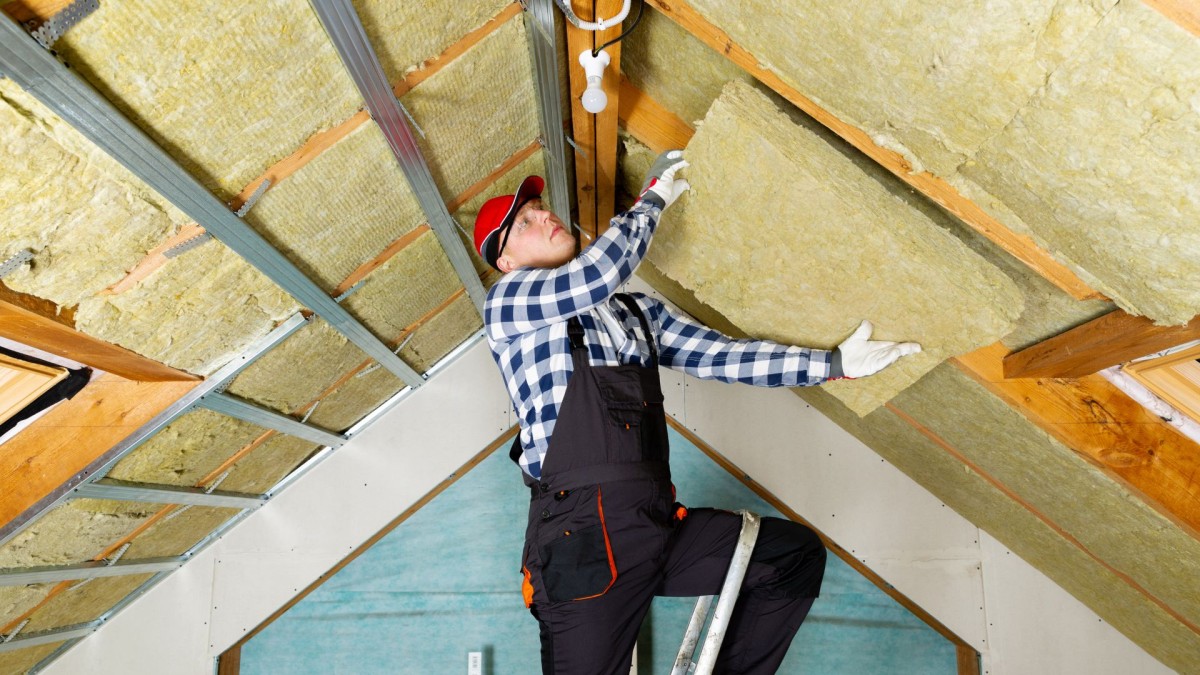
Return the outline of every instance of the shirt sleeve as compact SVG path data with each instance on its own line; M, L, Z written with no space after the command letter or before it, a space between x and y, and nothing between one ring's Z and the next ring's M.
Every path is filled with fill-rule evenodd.
M765 340L733 339L668 308L658 300L646 299L650 312L657 317L661 364L699 378L741 383L765 387L788 387L816 385L831 379L832 351L785 345Z
M551 269L523 268L506 275L490 289L484 308L484 318L489 339L495 342L509 341L518 336L567 319L603 302L628 280L645 255L662 210L657 201L642 199L628 211L613 217L608 230L566 265Z

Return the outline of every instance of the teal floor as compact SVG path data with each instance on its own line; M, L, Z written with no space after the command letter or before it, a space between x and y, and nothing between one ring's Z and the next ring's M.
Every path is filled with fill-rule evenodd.
M241 669L245 675L311 674L466 674L468 652L484 652L484 675L526 674L538 672L537 626L524 608L520 594L520 552L528 494L506 452L499 450L251 640L242 648ZM821 596L792 645L780 674L956 674L955 647L835 556L830 555ZM682 503L751 510L767 516L779 514L672 429L672 472ZM688 599L656 599L639 643L638 675L667 675L693 603Z

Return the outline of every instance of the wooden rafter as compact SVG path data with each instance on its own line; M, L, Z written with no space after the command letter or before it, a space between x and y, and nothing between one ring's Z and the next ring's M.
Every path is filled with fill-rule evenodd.
M622 76L620 84L620 102L619 119L621 126L636 138L657 153L672 149L680 149L686 147L694 133L694 129L680 118L643 92Z
M170 367L113 344L98 339L75 329L70 312L60 313L54 304L39 298L13 292L0 284L0 336L131 380L144 381L199 381L198 377Z
M1006 356L1004 360L1004 377L1009 378L1075 378L1092 374L1109 367L1193 340L1200 339L1200 315L1184 326L1158 326L1145 317L1132 316L1121 310L1117 310L1023 350Z
M1007 379L1002 365L1008 350L1001 343L954 358L953 364L1036 425L1142 497L1148 504L1196 536L1200 531L1200 446L1145 409L1099 375L1090 375L1076 379Z
M684 0L646 0L694 36L725 57L851 144L866 155L945 209L1068 294L1079 300L1103 297L1037 245L1030 237L1015 233L987 213L943 179L928 172L914 172L906 159L898 153L877 145L866 132L841 120L786 83L777 75L760 64L756 57L735 43L726 33L699 14Z
M1195 36L1200 37L1200 6L1193 0L1141 0L1145 4L1159 12L1169 19Z

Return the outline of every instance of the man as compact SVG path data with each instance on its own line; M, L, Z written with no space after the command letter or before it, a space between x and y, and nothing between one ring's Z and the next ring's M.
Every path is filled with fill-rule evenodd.
M510 454L522 469L532 497L522 560L524 598L540 628L543 673L558 675L627 673L637 631L653 597L715 595L724 579L742 521L738 514L710 509L686 509L676 504L670 478L667 434L657 366L662 365L700 377L763 386L806 386L832 379L870 375L920 347L912 343L872 342L867 321L835 351L789 347L766 341L730 339L641 294L617 294L644 256L661 214L689 185L675 174L687 165L680 151L670 151L656 160L636 205L613 219L607 232L576 256L571 230L541 203L542 178L527 177L514 195L489 199L476 218L475 243L481 256L504 275L489 292L484 311L487 336L522 427ZM826 550L810 529L786 520L765 517L717 665L720 673L774 673L820 589Z

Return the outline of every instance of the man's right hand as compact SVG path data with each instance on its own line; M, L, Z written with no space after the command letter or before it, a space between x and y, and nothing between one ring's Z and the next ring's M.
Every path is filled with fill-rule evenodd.
M677 200L682 193L691 187L685 179L675 177L676 172L690 165L683 159L681 150L670 150L659 155L651 167L642 186L640 198L660 202L664 209Z

